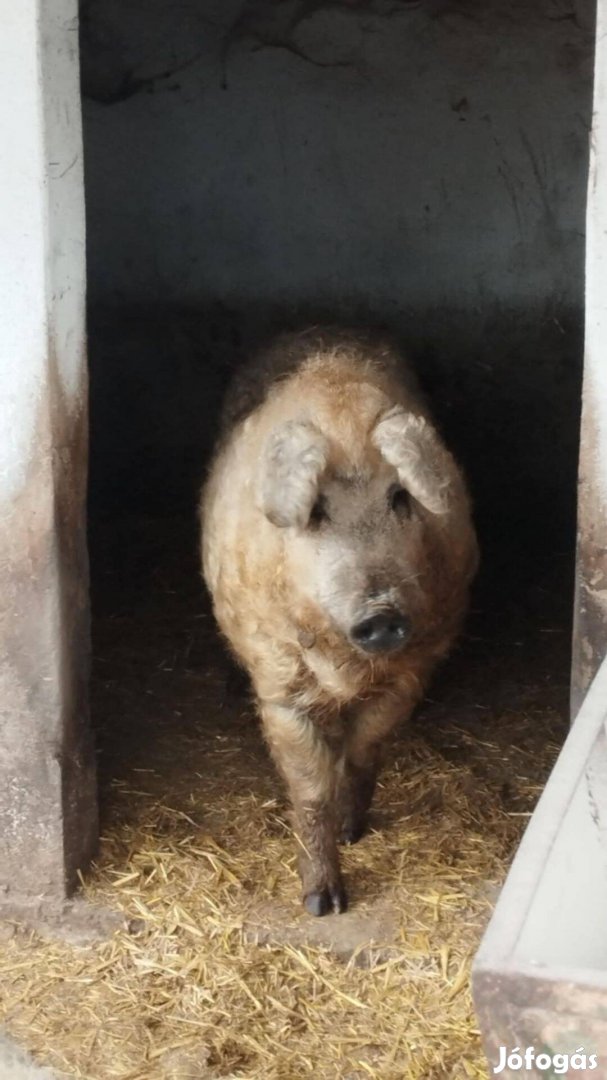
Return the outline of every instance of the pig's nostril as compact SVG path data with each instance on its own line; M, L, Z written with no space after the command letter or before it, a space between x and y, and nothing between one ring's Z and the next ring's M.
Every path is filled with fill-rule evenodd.
M411 630L411 623L408 617L395 610L381 612L354 625L350 632L351 640L360 648L368 652L390 652L403 646L409 638Z
M372 620L368 620L354 627L352 631L352 637L361 643L368 641L373 636L374 628Z

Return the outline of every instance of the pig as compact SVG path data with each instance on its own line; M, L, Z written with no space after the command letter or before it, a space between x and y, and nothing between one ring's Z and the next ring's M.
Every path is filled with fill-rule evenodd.
M281 336L240 371L228 392L218 444L201 494L202 564L216 619L237 661L249 673L269 750L287 786L293 810L305 909L316 916L346 911L347 897L340 869L338 843L352 844L361 837L374 790L383 740L414 710L437 662L447 654L461 626L478 557L469 496L461 470L439 436L411 369L389 340L342 330L316 328Z

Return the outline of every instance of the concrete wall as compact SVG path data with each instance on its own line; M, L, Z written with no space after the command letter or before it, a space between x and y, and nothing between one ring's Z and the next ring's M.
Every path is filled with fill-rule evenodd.
M83 168L78 82L77 11L75 0L58 0L50 7L40 0L0 0L0 138L5 157L0 205L0 579L0 911L43 897L61 898L72 889L96 842L95 761L87 722L88 578L84 514L87 468L87 419L84 308L85 284Z
M82 11L90 295L95 306L147 306L148 334L106 324L108 343L93 354L101 441L107 415L117 415L116 371L121 372L131 423L120 427L123 455L106 439L100 454L118 476L128 457L158 477L171 456L200 457L222 377L205 381L204 368L219 366L218 353L235 356L241 327L284 320L295 308L322 315L379 319L404 336L439 398L439 413L473 467L491 432L496 463L509 457L512 475L502 477L507 500L519 497L533 459L532 503L544 488L549 517L560 487L573 485L583 286L584 218L592 75L593 0L346 0L335 2L209 0L204 4L125 0L86 0ZM157 305L195 309L205 316L170 333ZM159 410L158 403L168 393L172 406Z
M604 542L607 532L607 2L601 0L598 6L592 150L588 193L586 279L586 332L579 479L578 536L575 629L572 681L572 716L576 715L593 678L607 653L607 550Z

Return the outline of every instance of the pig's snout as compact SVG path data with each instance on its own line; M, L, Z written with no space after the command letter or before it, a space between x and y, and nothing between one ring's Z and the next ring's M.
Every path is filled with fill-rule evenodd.
M395 651L403 647L407 642L411 634L412 627L410 618L395 608L389 608L378 612L354 624L350 631L350 639L360 649L368 653L387 653Z

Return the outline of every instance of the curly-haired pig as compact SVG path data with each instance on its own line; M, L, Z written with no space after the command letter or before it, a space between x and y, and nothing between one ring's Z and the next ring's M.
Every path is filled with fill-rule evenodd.
M314 915L345 911L347 900L339 866L338 844L359 839L375 785L381 742L418 702L434 666L453 643L466 609L468 588L477 565L477 547L463 475L440 439L405 361L387 343L347 333L313 330L280 338L237 376L225 406L223 431L201 498L203 570L218 622L233 651L251 677L268 746L290 792L299 844L304 906Z

